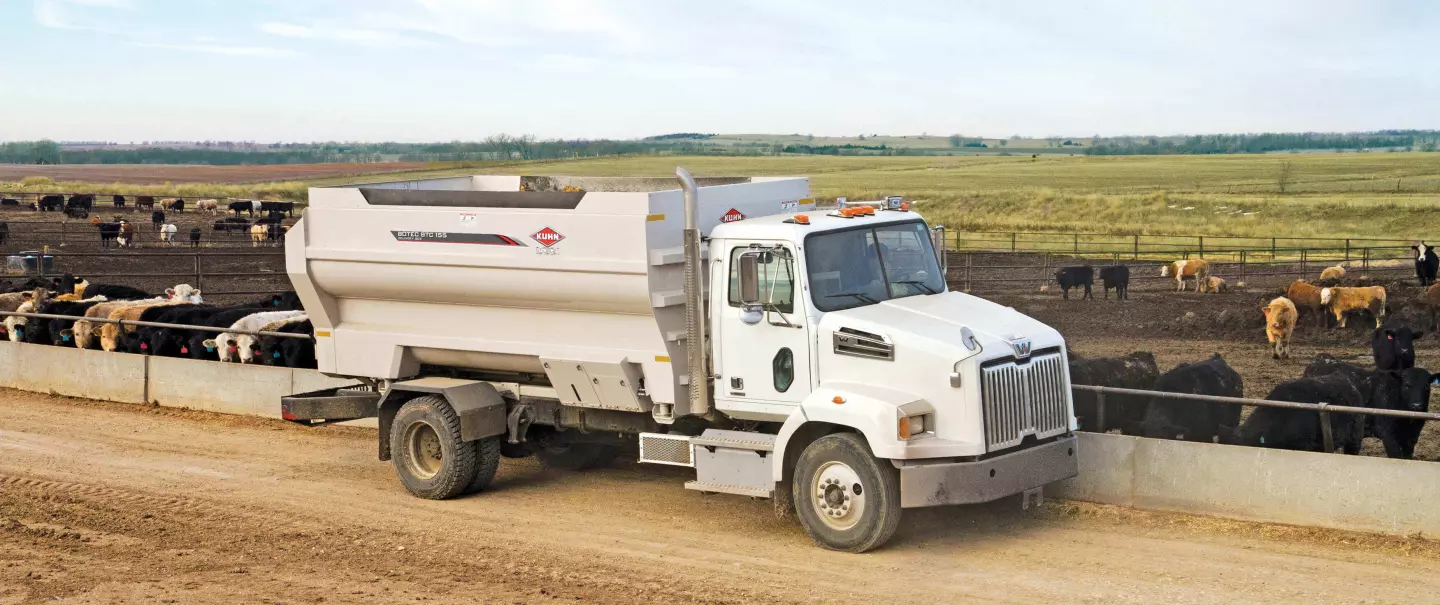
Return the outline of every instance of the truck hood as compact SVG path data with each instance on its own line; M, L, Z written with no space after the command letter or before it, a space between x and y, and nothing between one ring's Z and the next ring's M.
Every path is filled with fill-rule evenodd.
M842 326L896 337L898 333L905 333L908 337L934 341L952 346L962 346L961 329L968 327L985 348L992 353L1009 350L1008 342L1017 338L1030 338L1035 349L1062 344L1062 337L1053 328L1012 308L959 292L945 292L940 294L910 296L846 310L827 313L822 325L832 330Z

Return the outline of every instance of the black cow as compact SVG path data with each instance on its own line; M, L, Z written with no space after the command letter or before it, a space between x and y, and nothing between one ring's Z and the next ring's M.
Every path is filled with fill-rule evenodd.
M22 203L17 199L9 198L0 198L0 206L18 206Z
M1376 329L1372 335L1372 353L1377 371L1398 371L1414 367L1415 363L1414 341L1423 337L1424 331L1415 331L1408 327L1403 327L1396 329Z
M1147 390L1153 387L1159 375L1158 367L1152 353L1146 352L1134 352L1122 357L1083 359L1072 357L1069 367L1072 384ZM1105 429L1119 428L1123 434L1139 434L1146 410L1147 399L1141 396L1119 395L1106 395ZM1080 431L1098 431L1098 407L1096 394L1078 390L1073 393L1075 413L1080 425Z
M64 214L68 217L78 219L84 219L89 217L89 212L82 208L72 208L68 207L64 210Z
M102 223L98 225L98 228L102 244L102 248L108 248L118 237L120 233L120 223L117 222L113 223Z
M131 334L123 335L119 341L119 349L132 353L152 355L178 356L179 348L161 349L174 354L157 351L156 347L162 340L156 337L163 328L144 326L137 326ZM192 325L192 321L196 314L215 307L208 305L171 305L154 307L144 310L138 320L143 321Z
M185 202L183 198L178 198L169 205L168 209L178 213L183 213L185 205Z
M158 228L160 226L164 224L165 220L165 212L156 210L152 212L152 224Z
M4 222L0 222L0 245L5 244L8 239L9 235L9 230L8 223Z
M21 341L32 344L57 345L66 344L59 332L51 332L52 320L30 319L25 325ZM58 301L51 300L42 304L36 309L35 313L82 317L88 308L98 302Z
M1117 300L1128 300L1128 290L1130 274L1128 266L1116 265L1114 266L1101 267L1099 275L1103 283L1104 291L1104 297L1108 299L1109 292L1112 288L1116 290Z
M1269 407L1257 407L1246 420L1237 433L1237 442L1242 445L1304 451L1325 451L1321 421L1317 411ZM1364 407L1369 400L1369 392L1362 390L1362 383L1350 379L1355 376L1344 370L1316 376L1291 380L1281 383L1267 396L1267 400ZM1365 432L1365 416L1356 414L1339 414L1331 413L1330 417L1333 445L1352 455L1359 454Z
M1372 394L1370 407L1379 409L1402 410L1427 413L1431 386L1438 377L1421 368L1411 368L1397 372L1377 372L1376 382ZM1411 459L1420 433L1424 425L1424 420L1375 416L1371 420L1373 434L1381 440L1388 457L1395 458Z
M75 321L83 317L90 308L103 301L94 301L82 302L76 301L64 309L62 314L72 316L64 319L36 320L31 321L48 321L47 330L53 344L57 346L74 346L72 329Z
M94 196L87 194L74 194L65 202L65 209L68 211L74 209L88 211L93 209Z
M273 344L274 350L261 350L265 363L292 368L307 368L312 369L317 368L314 342L310 339L286 338L288 339L272 339L278 341ZM314 331L311 321L307 320L283 326L280 332L311 335Z
M271 307L271 310L281 311L304 310L298 295L292 291L274 295L269 300L267 306Z
M122 195L114 195L112 199L114 208L124 208L126 204L126 198Z
M245 232L249 230L251 223L247 219L240 217L226 217L214 223L214 231L238 231Z
M282 225L278 223L273 223L266 225L266 237L269 241L276 242L281 241L285 233L285 231Z
M240 217L242 213L248 213L249 217L254 217L254 211L253 204L247 200L230 202L227 207L230 211L234 213L236 217Z
M1239 423L1240 405L1172 399L1156 396L1149 403L1142 426L1143 436L1155 438L1179 438L1189 441L1210 442L1215 436L1227 441ZM1232 397L1243 397L1243 380L1217 353L1210 359L1202 362L1182 364L1160 376L1155 383L1154 390L1166 392Z
M90 283L84 288L83 298L91 298L97 296L104 296L110 300L137 300L149 298L153 298L154 296L142 290L128 286L111 284Z
M194 330L175 328L149 328L142 333L141 337L147 345L146 349L149 355L172 357L189 357L188 341ZM219 307L211 305L178 305L171 307L176 312L166 316L165 322L186 325L202 325L217 313L239 308L250 309L253 313L257 308L256 304L245 306Z
M1055 278L1062 289L1064 299L1068 300L1068 291L1072 288L1084 287L1083 299L1094 299L1091 291L1093 283L1093 267L1088 266L1062 268L1055 273Z
M63 195L53 194L41 197L38 202L38 210L42 212L55 211L60 211L65 203L65 198Z
M283 223L285 216L283 212L271 211L255 221L255 224L278 224Z
M218 332L192 330L183 335L183 355L193 359L199 359L213 361L219 361L218 351L212 347L206 347L205 342L213 339L217 336ZM220 328L228 328L237 321L251 314L267 310L261 306L246 305L221 309L193 325L206 326Z
M1412 251L1416 253L1415 265L1417 277L1422 287L1435 283L1438 268L1440 268L1440 259L1431 247L1420 241L1417 245L1411 247Z
M261 203L261 211L265 213L283 213L293 218L294 202L265 201Z
M189 240L192 247L199 247L202 235L202 230L198 227L190 229L189 236Z
M138 212L144 209L148 209L153 210L156 204L154 196L136 196L134 211Z

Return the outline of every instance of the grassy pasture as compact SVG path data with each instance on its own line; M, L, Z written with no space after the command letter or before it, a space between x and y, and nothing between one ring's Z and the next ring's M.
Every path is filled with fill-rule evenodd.
M306 187L474 173L614 176L671 175L678 164L698 175L808 175L818 198L874 199L887 195L905 195L933 222L968 231L1028 230L1122 234L1191 234L1208 235L1440 239L1440 153L1373 153L1186 156L1070 156L834 157L830 156L720 157L637 156L538 162L505 162L457 169L239 185L140 185L71 183L0 183L0 190L63 190L216 197L225 196L303 200Z

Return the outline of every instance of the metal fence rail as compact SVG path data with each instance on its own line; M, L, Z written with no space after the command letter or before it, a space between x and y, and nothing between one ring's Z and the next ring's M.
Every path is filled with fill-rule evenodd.
M88 321L92 323L115 324L120 326L149 327L177 329L258 336L268 336L288 338L301 338L314 341L313 335L266 331L243 330L218 327L143 321L102 318L92 318L81 316L0 311L0 317L12 316L38 319L81 320Z
M1031 252L1112 253L1136 254L1194 251L1200 253L1245 250L1277 250L1284 249L1409 247L1413 242L1399 238L1345 238L1236 236L1180 234L1140 234L1124 235L1108 233L1017 231L969 231L953 229L948 232L950 248L955 250Z
M1105 395L1125 395L1145 397L1155 397L1200 402L1310 410L1317 412L1320 418L1323 441L1328 454L1335 451L1330 419L1331 413L1340 413L1402 418L1426 421L1440 420L1440 413L1347 406L1324 403L1314 404L1310 403L1178 393L1087 385L1072 385L1072 390L1090 392L1096 395L1097 414L1096 423L1097 432L1105 432Z

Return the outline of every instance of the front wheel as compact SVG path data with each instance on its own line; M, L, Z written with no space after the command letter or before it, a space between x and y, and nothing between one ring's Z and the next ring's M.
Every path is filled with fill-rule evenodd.
M862 437L851 433L837 433L815 440L801 453L793 473L792 492L795 508L805 532L818 544L828 549L856 553L868 551L883 545L897 529L901 514L898 470L886 461L875 458Z

